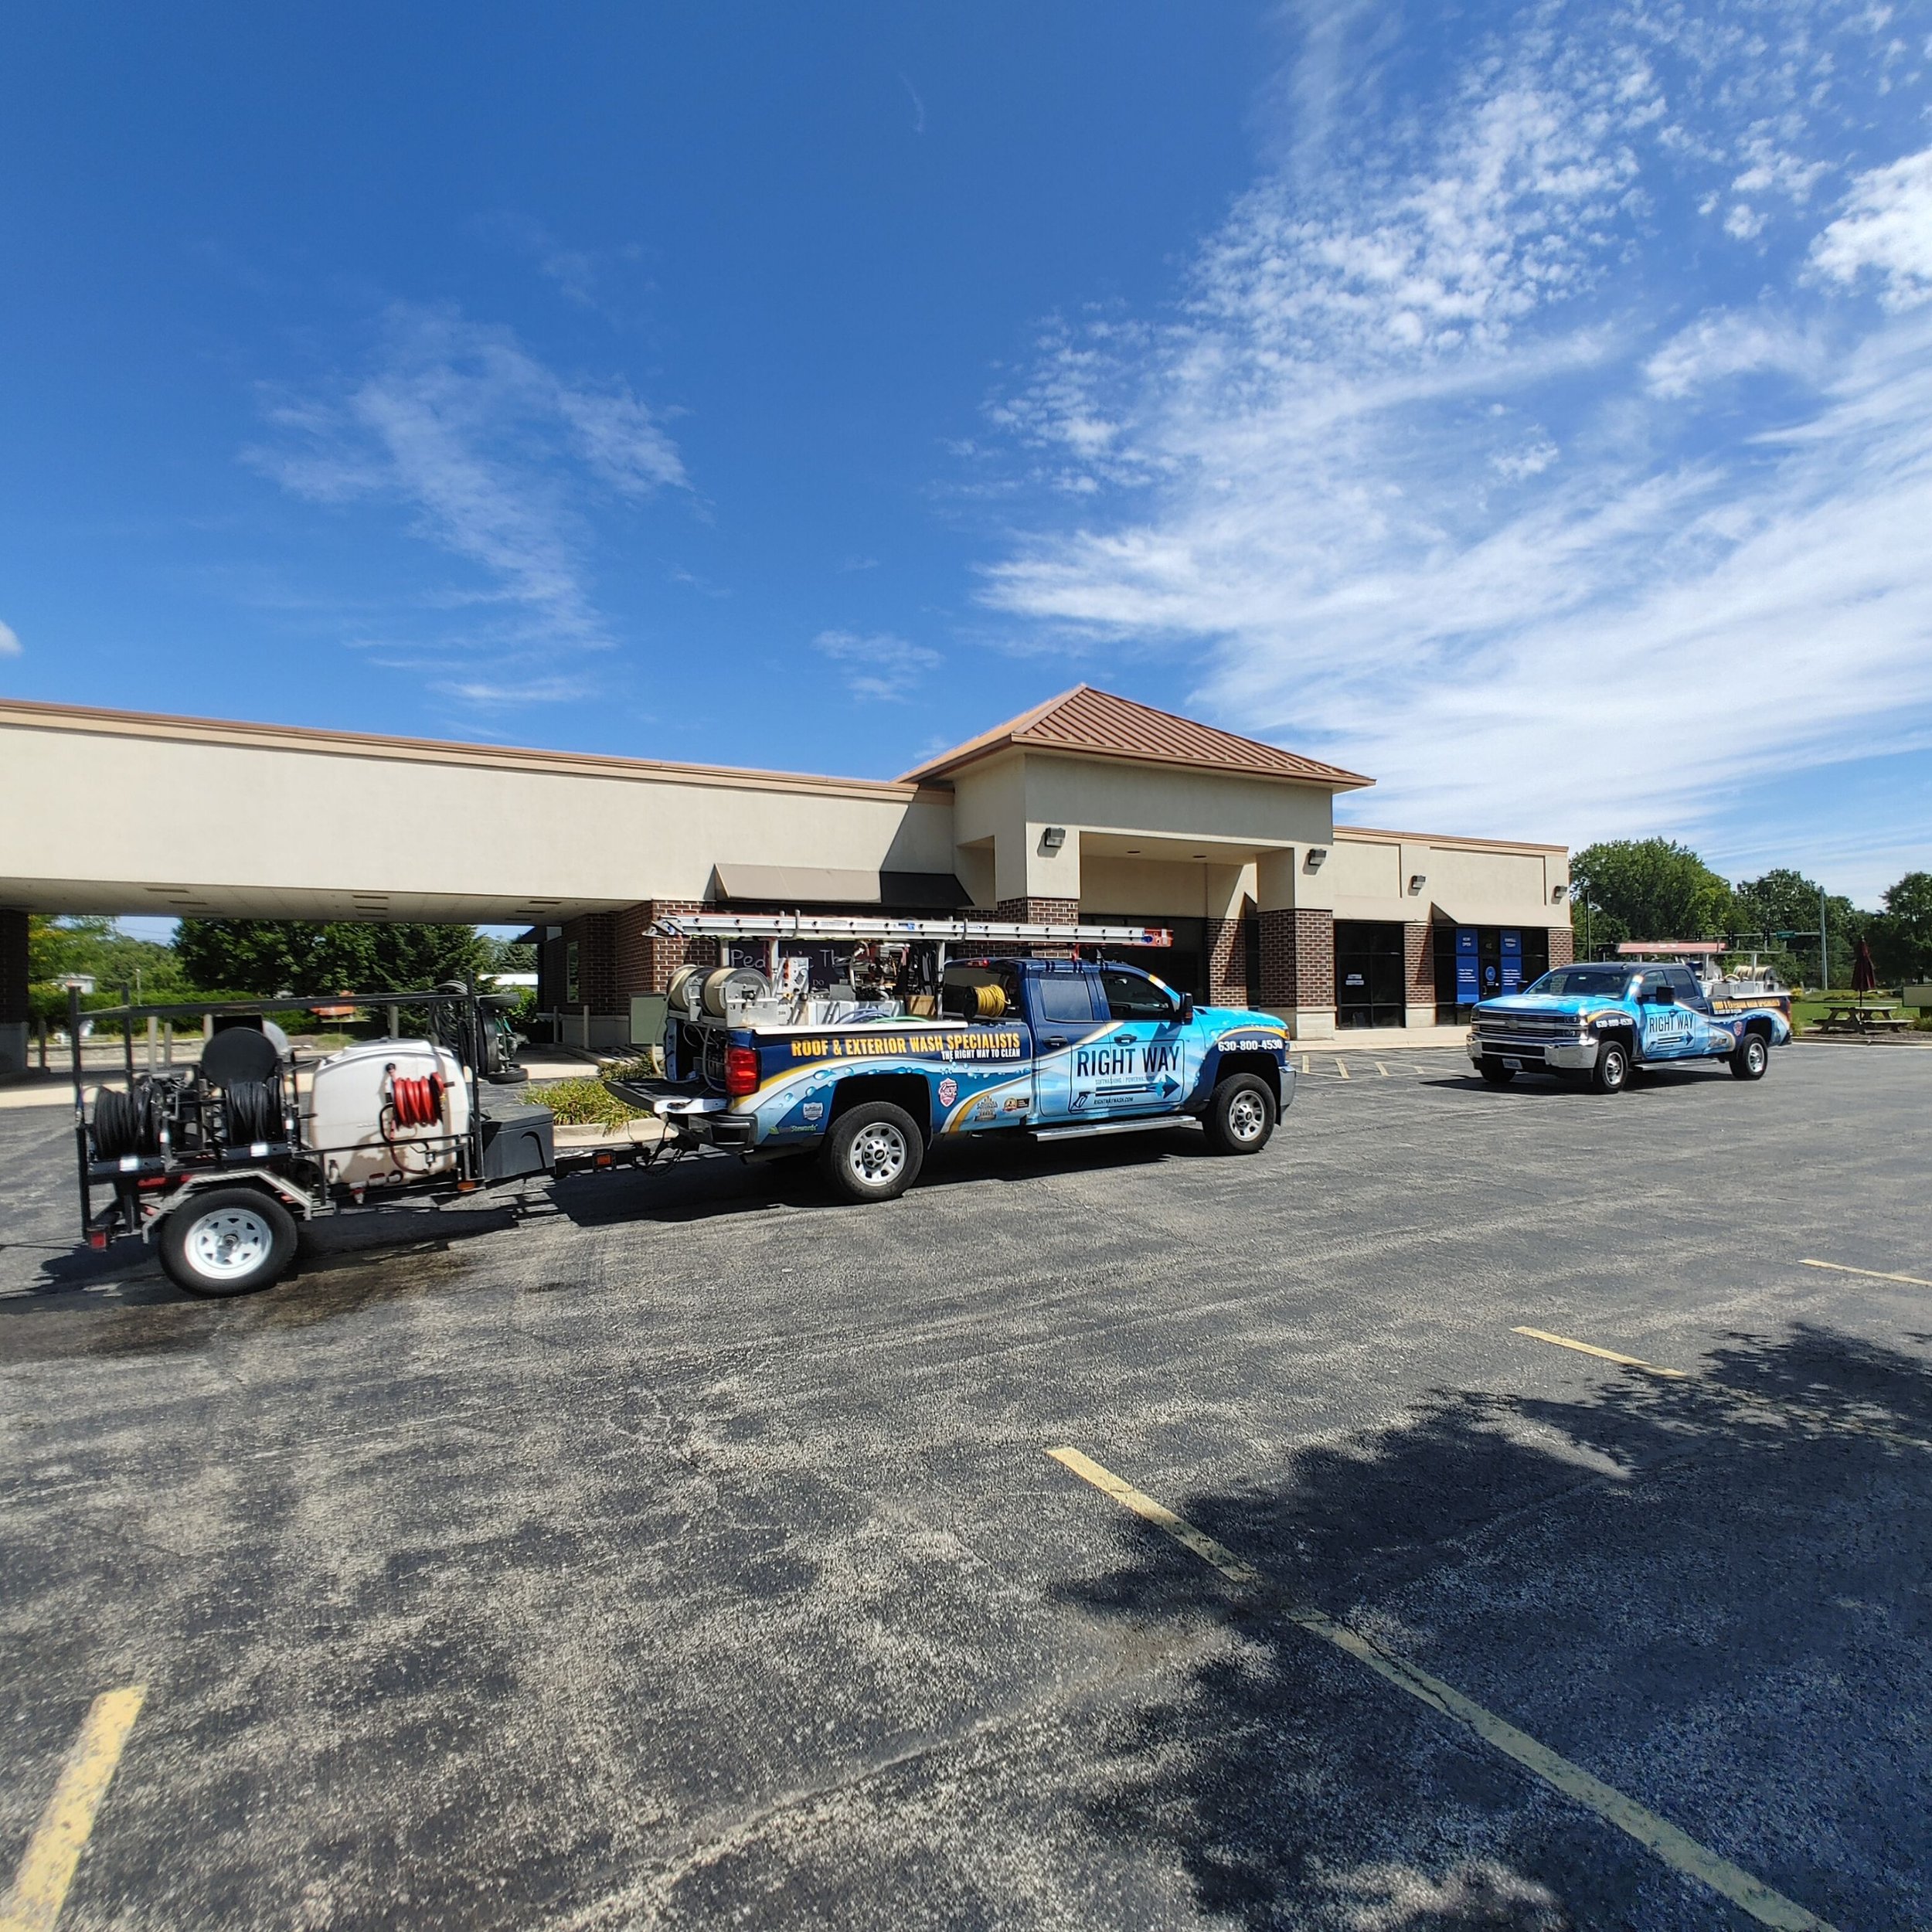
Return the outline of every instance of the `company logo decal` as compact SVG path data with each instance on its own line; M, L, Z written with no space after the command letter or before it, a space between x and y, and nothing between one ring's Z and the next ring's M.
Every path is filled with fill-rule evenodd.
M948 1076L940 1082L937 1089L938 1097L943 1107L951 1107L957 1099L959 1090L957 1081Z

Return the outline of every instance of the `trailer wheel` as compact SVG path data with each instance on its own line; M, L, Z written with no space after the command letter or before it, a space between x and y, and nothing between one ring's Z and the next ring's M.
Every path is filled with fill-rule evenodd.
M1768 1068L1769 1045L1761 1033L1753 1032L1747 1035L1727 1060L1733 1076L1742 1080L1754 1080L1762 1078Z
M876 1100L858 1104L838 1117L826 1139L821 1160L826 1176L837 1191L854 1202L881 1202L896 1198L913 1183L921 1168L924 1149L923 1138L910 1114L890 1102Z
M1260 1079L1252 1073L1236 1073L1219 1082L1202 1118L1209 1140L1217 1152L1239 1155L1260 1151L1270 1137L1275 1124L1276 1108L1274 1099Z
M297 1233L294 1219L279 1200L256 1188L214 1189L196 1196L167 1216L158 1238L162 1267L177 1285L192 1295L225 1299L269 1287L285 1273L296 1252Z

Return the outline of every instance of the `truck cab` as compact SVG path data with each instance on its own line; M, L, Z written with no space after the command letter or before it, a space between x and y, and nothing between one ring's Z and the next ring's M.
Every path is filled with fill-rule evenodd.
M1639 1066L1681 1060L1723 1059L1740 1080L1757 1080L1767 1070L1770 1049L1791 1039L1791 1025L1783 1012L1771 1006L1718 1011L1695 973L1682 964L1606 962L1556 968L1520 993L1480 1002L1475 1009L1467 1051L1482 1079L1493 1085L1506 1084L1522 1071L1543 1071L1587 1077L1600 1093L1619 1092Z
M932 1141L945 1136L1004 1131L1047 1140L1159 1127L1196 1117L1225 1151L1258 1151L1293 1096L1294 1077L1283 1022L1260 1012L1202 1007L1144 970L1113 961L993 955L954 959L943 968L934 993L910 1002L913 1009L849 1019L760 1013L746 1024L672 1022L666 1034L669 1081L662 1087L631 1083L619 1090L648 1106L681 1140L760 1157L818 1150L835 1185L853 1199L884 1199L910 1183Z

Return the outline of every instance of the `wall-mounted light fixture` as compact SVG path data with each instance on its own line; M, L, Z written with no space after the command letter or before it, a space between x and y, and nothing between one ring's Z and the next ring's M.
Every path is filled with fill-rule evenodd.
M1057 853L1063 847L1066 841L1066 833L1065 827L1049 825L1043 828L1040 843L1042 852L1049 855Z
M1318 872L1328 855L1328 849L1322 847L1310 847L1307 851L1304 859L1304 869L1310 872Z
M1566 884L1559 883L1551 889L1551 903L1556 904L1563 903L1566 896L1568 889Z
M1418 896L1427 883L1427 875L1416 874L1410 876L1408 882L1408 892L1410 896Z

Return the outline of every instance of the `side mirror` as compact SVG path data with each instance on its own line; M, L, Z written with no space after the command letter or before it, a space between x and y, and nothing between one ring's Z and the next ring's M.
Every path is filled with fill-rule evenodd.
M1179 1016L1181 1023L1185 1024L1191 1022L1195 1016L1195 1002L1191 993L1184 992L1180 995Z

